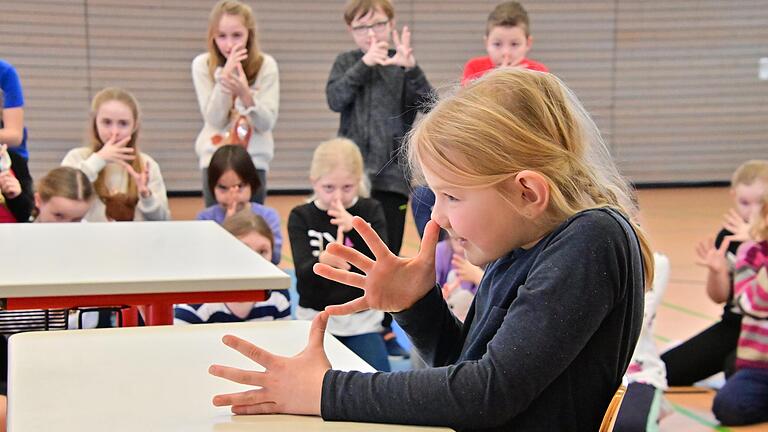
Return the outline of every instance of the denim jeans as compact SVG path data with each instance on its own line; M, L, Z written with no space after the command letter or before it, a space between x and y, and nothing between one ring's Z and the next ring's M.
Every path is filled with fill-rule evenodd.
M368 333L359 335L343 337L344 336L334 336L346 346L378 371L387 372L391 370L385 344L381 333Z
M723 425L732 426L740 426L764 422L768 421L768 370L752 368L744 368L736 371L719 391L714 400L713 409L715 416Z

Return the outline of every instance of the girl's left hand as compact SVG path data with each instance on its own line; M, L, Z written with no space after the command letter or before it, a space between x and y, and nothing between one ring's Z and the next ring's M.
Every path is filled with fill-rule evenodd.
M247 102L252 99L251 90L246 75L242 67L242 64L238 63L235 68L235 72L222 76L221 80L222 84L227 91L242 101L244 105L249 106L253 104Z
M12 175L10 171L0 172L0 193L7 199L13 199L17 197L21 194L22 190L20 183L16 177Z
M121 161L120 162L131 176L133 177L136 183L139 194L142 198L147 198L151 196L151 191L148 186L149 180L149 163L147 162L145 163L144 170L140 173L136 172L132 165Z
M223 337L224 344L234 349L265 368L264 372L246 370L220 365L212 365L209 369L210 374L241 384L258 387L253 389L235 393L215 395L213 399L213 406L231 406L231 411L235 414L271 414L280 413L304 415L320 415L323 377L331 367L323 346L325 331L329 315L325 312L320 312L312 322L307 345L303 351L293 357L277 356L235 336L229 335Z
M463 255L455 254L452 257L452 267L456 269L456 273L460 280L470 282L478 286L484 273L483 269L470 263Z
M330 223L339 227L346 233L352 230L352 223L353 217L344 207L341 201L337 199L331 203L327 213L332 218Z
M748 222L743 220L736 210L732 209L724 216L724 228L733 233L732 238L735 241L746 241L751 239L750 230L751 224Z

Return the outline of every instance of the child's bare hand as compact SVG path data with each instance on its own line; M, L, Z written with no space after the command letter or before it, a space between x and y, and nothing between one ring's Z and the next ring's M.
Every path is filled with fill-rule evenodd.
M407 26L404 26L402 32L402 39L396 30L393 30L392 37L395 44L396 52L394 56L386 59L382 64L385 65L395 65L407 68L415 67L416 63L410 41L411 39L411 33Z
M724 216L724 228L733 233L732 238L735 241L745 241L750 240L750 222L743 219L736 210L732 209Z
M387 41L377 41L373 36L371 39L371 44L367 52L363 56L362 60L366 65L370 66L379 65L383 65L385 61L389 60L388 53L389 45Z
M22 190L21 185L17 178L12 175L10 171L4 171L0 173L0 193L7 199L13 199L17 197L21 194Z
M348 232L352 229L352 225L353 217L344 207L341 201L337 199L332 202L329 209L328 208L327 214L332 218L330 222L343 230L343 232Z
M209 369L209 374L238 383L256 387L253 389L235 393L215 395L213 399L214 406L230 406L234 414L267 414L280 413L306 415L320 415L321 398L323 377L331 367L323 346L328 317L326 312L320 312L312 322L307 345L303 351L292 357L284 357L272 354L236 336L228 335L223 337L224 344L236 350L265 368L264 372L246 370L220 365L212 365Z
M135 149L131 147L126 147L132 136L127 136L120 140L119 141L115 135L108 140L96 154L104 160L108 162L118 163L122 162L131 163L135 158Z
M696 248L697 257L696 264L707 268L714 273L723 273L728 271L728 264L726 254L731 241L730 236L726 236L723 240L719 248L715 248L713 239L709 239L699 242Z
M463 255L455 254L452 257L452 267L455 269L456 273L460 280L470 282L478 286L484 273L483 269L470 263Z
M350 264L338 257L328 252L327 248L321 252L318 258L319 262L337 269L350 270L351 268ZM337 229L336 243L343 245L344 239L344 231L340 225Z
M248 55L247 49L241 44L233 46L222 70L221 76L228 76L236 73L238 65L240 65L243 60L247 59Z
M329 306L325 309L332 315L346 315L369 309L396 312L407 309L429 292L435 285L435 250L439 234L439 225L432 220L426 226L419 253L413 258L401 258L393 254L370 226L361 217L354 217L353 227L360 235L373 253L375 260L352 248L334 243L328 247L328 252L342 259L363 271L364 275L338 269L322 264L314 264L314 272L322 277L365 290L363 296L342 305Z
M140 173L136 172L132 165L121 161L120 163L133 178L136 183L138 192L142 198L146 198L151 196L151 191L148 186L149 180L149 163L147 162L145 163L144 170Z
M245 203L237 201L233 199L228 202L223 204L225 211L225 219L227 219L235 214L245 208Z

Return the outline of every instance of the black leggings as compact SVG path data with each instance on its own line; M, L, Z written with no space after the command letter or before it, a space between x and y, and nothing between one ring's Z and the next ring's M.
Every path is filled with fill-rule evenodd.
M741 326L741 320L738 316L718 322L687 341L661 355L666 366L668 385L673 386L689 386L714 374L724 371L728 378L734 371L734 366L736 349Z

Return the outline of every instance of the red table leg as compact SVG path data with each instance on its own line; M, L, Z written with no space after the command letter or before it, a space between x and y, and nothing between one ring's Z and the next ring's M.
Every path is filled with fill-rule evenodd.
M173 324L173 304L165 303L153 303L147 305L146 309L148 313L144 314L147 319L147 325L153 326L158 325L169 325Z
M136 306L132 306L121 310L122 317L123 327L133 327L138 325L138 310Z

